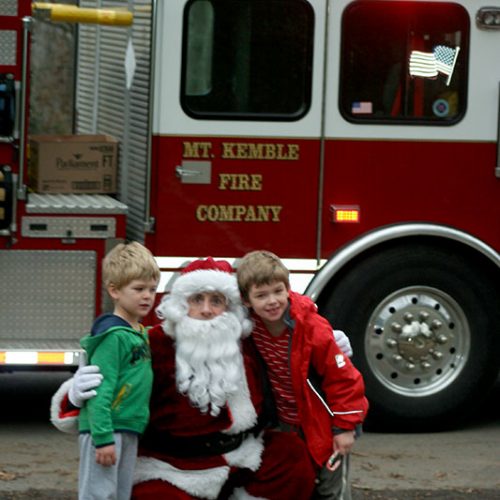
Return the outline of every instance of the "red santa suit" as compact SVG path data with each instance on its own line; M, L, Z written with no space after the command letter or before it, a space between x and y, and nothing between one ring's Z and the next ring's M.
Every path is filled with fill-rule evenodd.
M264 498L280 500L284 498L305 499L310 498L315 475L302 442L295 436L272 431L253 435L252 430L257 425L257 414L262 404L262 392L255 357L251 354L251 345L245 345L243 352L246 377L242 378L242 387L217 417L201 413L199 409L193 407L188 398L180 394L172 382L175 376L175 352L172 340L166 336L161 327L156 327L149 332L153 357L154 382L151 403L151 416L149 425L141 445L136 470L136 481L143 482L134 488L133 498L216 498L228 489L237 488L235 498ZM232 438L237 445L232 451L224 452L224 447L233 448ZM210 446L216 451L210 454ZM189 448L195 452L190 456Z

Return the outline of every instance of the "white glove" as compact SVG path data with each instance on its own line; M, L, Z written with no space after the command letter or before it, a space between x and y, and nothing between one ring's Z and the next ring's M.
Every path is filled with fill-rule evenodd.
M94 389L98 387L101 383L103 378L98 366L92 365L80 367L75 373L72 384L69 390L68 395L69 401L76 407L81 408L85 401L95 396L97 393Z
M351 345L349 339L345 333L341 330L333 330L334 334L335 341L340 350L348 357L351 357L353 353Z

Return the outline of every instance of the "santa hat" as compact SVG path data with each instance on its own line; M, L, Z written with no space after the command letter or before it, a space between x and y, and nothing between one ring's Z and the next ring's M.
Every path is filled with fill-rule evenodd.
M166 320L167 331L172 329L170 327L187 315L189 307L187 298L197 293L208 292L218 292L224 295L228 301L227 310L236 314L242 325L243 334L248 335L252 330L252 324L248 317L247 311L242 303L236 277L230 263L224 260L215 260L211 257L193 261L182 270L180 275L173 284L170 293L165 296L156 310L158 318Z

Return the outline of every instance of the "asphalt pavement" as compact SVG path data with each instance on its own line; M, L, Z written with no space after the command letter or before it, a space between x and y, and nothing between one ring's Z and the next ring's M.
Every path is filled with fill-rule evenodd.
M481 416L459 428L444 432L412 434L399 434L367 432L357 441L351 460L351 480L353 488L353 500L428 500L458 500L462 499L487 500L500 499L500 383L498 383L485 406L477 413ZM62 381L69 377L69 373L19 373L15 374L0 374L0 399L3 403L0 418L0 500L29 499L45 500L76 499L78 456L76 436L59 433L48 423L48 410L50 398Z

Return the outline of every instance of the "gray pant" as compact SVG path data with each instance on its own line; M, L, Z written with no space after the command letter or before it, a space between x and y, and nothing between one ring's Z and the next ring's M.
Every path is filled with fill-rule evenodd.
M345 455L342 459L341 465L333 472L329 470L324 466L319 470L316 476L316 483L315 490L312 497L313 500L351 500L351 489L349 479L349 455ZM281 421L280 420L278 428L283 432L296 432L304 440L303 433L301 429Z
M349 455L347 455L342 458L342 464L333 472L324 467L317 474L315 491L313 495L313 500L351 500L351 491L349 479Z
M138 436L132 433L114 433L117 459L117 463L113 466L107 467L97 464L95 456L96 451L89 433L79 435L80 456L79 475L79 500L130 500L134 471L137 456Z

